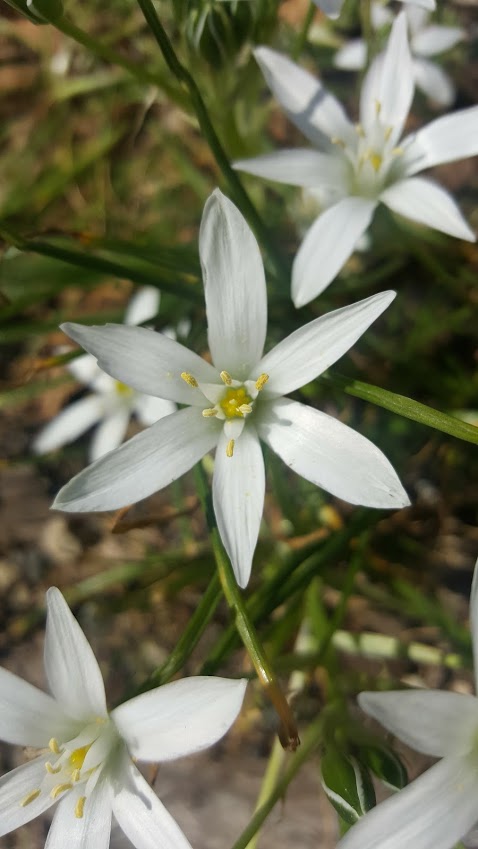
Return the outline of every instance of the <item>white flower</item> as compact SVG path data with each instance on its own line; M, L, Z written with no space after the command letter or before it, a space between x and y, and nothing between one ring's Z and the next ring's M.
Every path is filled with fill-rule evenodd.
M133 759L154 762L170 760L199 751L213 744L225 734L240 712L247 681L209 677L196 677L176 681L135 697L108 713L101 673L90 645L58 589L52 587L47 593L47 621L44 662L52 697L0 667L0 739L12 744L42 749L34 759L6 774L0 781L0 837L32 820L59 801L46 842L47 849L105 849L109 846L112 815L136 849L191 849L188 840L137 769Z
M389 462L373 444L343 424L317 410L283 397L315 378L342 356L392 301L396 293L385 292L316 319L295 332L263 356L267 322L266 286L261 256L253 234L235 206L217 190L206 203L201 226L199 246L204 279L211 364L164 335L139 328L110 325L97 328L68 323L63 329L97 358L101 368L137 390L167 398L189 406L165 418L77 475L60 491L53 506L66 511L110 510L133 503L168 485L192 467L206 453L217 446L213 484L214 507L220 533L241 587L247 586L263 508L265 476L259 437L300 475L351 503L377 507L402 507L410 502Z
M430 61L430 57L440 54L452 48L465 37L465 32L459 28L428 23L430 14L427 10L410 5L406 10L409 31L413 70L416 86L435 104L442 107L450 106L455 101L456 93L451 77L437 64ZM335 54L334 65L344 70L359 70L365 67L367 56L366 42L362 39L353 39ZM376 2L371 5L372 26L377 30L393 19L392 13L380 3Z
M136 392L103 372L97 365L95 358L90 355L84 355L70 362L67 368L77 380L90 388L92 392L68 406L43 428L33 442L33 450L38 454L45 454L73 441L91 427L97 426L89 447L89 460L94 461L120 445L124 438L131 416L136 415L140 423L147 426L176 410L175 403ZM142 287L131 300L126 312L124 322L128 325L137 325L154 317L158 311L160 296L159 290L153 287Z
M340 14L344 0L313 0L314 3L331 18L337 18ZM436 7L436 3L435 0L401 0L404 3L418 6L427 10L433 11Z
M368 227L378 203L383 202L393 211L420 223L470 241L476 239L451 196L434 182L414 176L417 172L443 162L448 162L476 154L478 150L478 106L441 117L422 129L400 140L413 96L414 76L407 38L406 17L402 11L393 25L386 51L372 63L363 83L360 104L360 123L354 126L346 116L341 104L310 75L287 58L265 47L256 50L255 54L269 86L289 117L319 150L305 149L284 150L236 163L236 168L274 180L307 188L321 194L325 210L310 228L294 261L292 281L292 295L297 308L310 301L328 286L350 255Z
M362 709L379 721L393 734L410 746L427 755L443 759L398 793L376 807L359 821L339 843L337 849L393 849L451 849L478 821L478 700L476 696L432 690L403 691L379 693L367 692L360 694L359 703ZM470 615L474 655L475 681L478 681L478 561L475 567L470 603Z

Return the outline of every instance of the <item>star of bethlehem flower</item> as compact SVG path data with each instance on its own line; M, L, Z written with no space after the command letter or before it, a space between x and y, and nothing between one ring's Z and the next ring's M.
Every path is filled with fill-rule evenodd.
M212 499L220 533L240 587L247 586L263 508L265 481L264 465L259 437L297 473L348 502L375 507L396 508L410 503L390 463L372 443L332 417L282 396L310 382L344 354L396 296L394 292L381 293L317 319L291 334L267 354L263 354L267 323L266 283L258 244L238 209L217 190L206 203L201 225L199 245L205 290L209 345L213 365L162 334L138 328L110 325L95 328L69 323L62 328L98 359L100 367L129 386L188 406L165 418L77 475L61 490L52 506L65 511L111 510L138 501L179 478L210 450L216 448Z
M320 9L329 17L334 19L339 17L343 4L344 0L313 0L314 4ZM432 11L436 8L436 4L435 0L401 0L408 5L414 5Z
M89 448L89 460L94 461L120 445L124 439L131 416L135 415L142 425L147 426L176 410L176 405L170 401L152 397L135 391L109 376L99 368L94 357L87 354L72 361L66 367L78 381L91 389L90 393L65 408L40 431L33 443L33 451L40 455L57 449L75 440L91 427L96 426ZM160 299L160 291L153 287L142 287L130 301L124 320L126 325L137 325L157 315Z
M385 693L364 692L358 697L361 708L380 722L394 735L411 747L427 755L442 759L404 789L380 804L360 820L339 843L337 849L403 849L408 846L417 849L451 849L478 823L478 700L476 696L433 690L411 690ZM476 562L470 601L470 619L474 654L475 682L478 681L478 562Z
M465 31L459 28L429 23L430 13L425 9L409 5L406 10L410 41L410 46L415 84L433 103L440 107L450 106L454 102L456 95L454 85L450 77L437 63L430 61L430 57L438 55L452 48L465 38ZM344 70L361 70L366 66L367 54L366 42L362 39L353 39L334 55L334 66ZM372 2L371 7L372 26L377 30L393 21L393 15L389 9L378 2Z
M213 744L227 732L240 711L247 681L211 677L194 677L173 682L131 699L108 713L102 676L90 645L58 589L52 587L47 593L47 621L44 658L47 678L52 695L48 695L5 669L0 668L0 739L12 744L40 749L36 757L0 778L0 837L25 824L58 802L46 843L49 849L108 849L113 816L135 849L190 849L189 842L136 767L135 760L154 762L172 760L201 750Z
M297 308L311 300L326 288L349 257L369 225L378 204L382 202L394 212L453 236L472 241L476 239L449 193L431 180L415 176L418 172L435 165L474 155L478 152L478 107L473 107L438 118L425 127L401 139L414 91L414 72L408 44L406 18L403 11L394 22L385 52L374 60L364 80L360 102L360 121L356 126L349 121L340 103L313 77L284 56L266 47L257 48L255 55L270 88L290 118L318 149L299 149L285 150L237 162L234 167L252 174L305 188L314 192L324 209L308 231L294 261L292 280L292 296Z

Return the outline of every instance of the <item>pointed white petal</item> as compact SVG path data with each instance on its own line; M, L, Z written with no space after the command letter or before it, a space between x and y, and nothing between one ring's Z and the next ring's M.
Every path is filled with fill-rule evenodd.
M433 228L453 236L469 241L475 241L475 235L466 222L450 194L438 185L430 180L417 177L412 177L399 182L392 185L382 193L381 200L393 211L416 222Z
M109 782L100 780L95 789L88 797L85 803L83 816L79 818L75 814L75 807L81 795L82 788L76 789L65 796L59 803L52 822L44 849L108 849L110 842L112 811L113 788Z
M335 53L333 61L334 65L339 69L352 71L359 70L365 67L367 59L367 49L366 42L362 39L355 39L350 41Z
M134 404L134 410L141 424L145 426L149 426L160 419L175 412L177 408L174 402L141 394L136 397Z
M414 89L414 78L407 34L407 23L405 13L401 12L394 21L385 52L376 58L369 69L363 84L360 102L360 121L365 129L373 127L376 121L378 104L380 104L380 121L384 126L392 128L391 138L398 139L401 133L411 105Z
M339 841L337 849L400 849L415 847L422 849L451 849L477 821L476 801L478 793L478 775L475 762L470 758L445 758L430 769L400 792L380 804L365 816Z
M254 52L255 57L260 66L269 87L290 119L313 144L330 149L330 139L339 138L347 142L355 138L355 131L338 100L324 88L320 82L285 56L266 47L259 47Z
M235 379L247 379L250 368L262 355L267 325L267 308L266 287L263 264L257 242L247 223L237 208L219 190L215 190L206 202L201 223L199 239L199 249L204 281L209 345L213 361L219 370L229 371Z
M299 308L321 293L335 277L352 253L355 247L369 225L376 207L376 201L357 197L349 197L341 200L319 216L307 233L295 258L292 273L292 298L295 306Z
M213 382L217 379L217 372L211 365L191 351L165 335L146 328L111 324L89 327L79 324L67 323L61 326L64 332L90 352L97 358L100 368L116 379L142 393L157 396L180 403L201 405L203 401L201 393L191 387L181 379L181 373L186 372L192 374L198 381Z
M107 712L103 678L97 662L90 645L59 590L53 587L48 590L46 595L47 607L47 619L44 656L46 674L51 691L61 706L68 715L77 719L86 720L106 716Z
M435 690L411 690L376 693L364 692L358 696L359 706L368 714L384 725L387 730L411 747L425 754L435 757L442 757L450 755L464 755L472 750L478 735L478 699L474 696Z
M67 365L67 369L80 383L89 384L93 382L98 377L99 369L95 358L89 354L85 354L72 359Z
M162 804L152 789L129 758L129 763L125 763L122 769L122 785L115 794L113 802L113 812L120 827L135 849L191 849L189 842L173 818Z
M298 148L281 150L273 153L235 162L234 167L239 170L281 183L305 187L321 186L336 188L337 184L345 186L347 175L347 167L344 159L329 153L321 153L315 150Z
M263 511L265 487L265 476L262 452L256 432L252 425L247 425L235 443L233 456L228 458L226 451L229 435L223 432L217 446L213 481L213 504L220 534L225 548L230 558L236 579L240 587L246 588L249 578Z
M134 503L165 487L183 474L216 445L221 429L221 423L211 418L205 419L198 408L190 407L163 418L81 472L60 490L53 505L54 509L75 512L111 510Z
M407 506L410 502L393 468L382 452L370 441L339 421L315 409L288 399L279 399L260 406L259 435L283 461L299 475L349 503L378 508L395 508Z
M470 614L469 614L472 639L474 661L475 679L475 690L478 690L478 559L475 564L470 599Z
M94 433L90 444L89 455L90 462L93 462L116 448L123 442L128 426L130 418L130 410L127 408L120 408L106 417L98 426Z
M437 55L450 49L465 38L465 33L461 28L436 25L431 25L418 32L412 39L411 44L412 52L417 55L427 57Z
M125 314L124 323L133 326L141 324L154 318L158 313L160 302L160 290L152 286L144 286L137 291L130 301Z
M329 17L333 19L339 17L343 4L343 0L313 0L314 4L319 8Z
M268 353L256 367L257 375L265 372L270 378L261 393L261 398L287 394L304 385L321 374L347 352L366 330L381 314L395 298L396 292L388 291L367 298L349 306L331 312L306 324L287 337Z
M53 698L7 670L0 667L0 740L13 744L41 748L47 746L50 739L55 735L69 737L75 733L76 727L71 718L66 717L60 706Z
M404 146L409 142L409 147L405 154L408 165L406 173L410 175L438 164L450 162L478 154L478 106L448 114L433 121L404 142Z
M73 441L91 427L102 417L104 406L103 398L95 394L91 394L71 404L63 410L42 429L33 442L33 449L36 454L43 454L57 449Z
M454 102L456 95L455 89L452 81L448 74L437 64L423 59L413 59L413 67L416 85L427 97L439 106L444 107L450 106Z
M22 800L39 788L46 774L45 766L46 756L41 756L20 766L6 774L0 779L0 837L27 823L45 811L55 803L48 794L43 793L37 798L25 806L21 805Z
M416 35L426 28L430 17L429 11L416 3L406 4L405 9L410 39L410 45L411 51L413 54L413 40Z
M164 762L203 750L221 739L234 722L240 712L247 683L244 679L235 680L217 677L198 676L178 680L140 695L119 706L112 712L111 716L131 755L139 760Z

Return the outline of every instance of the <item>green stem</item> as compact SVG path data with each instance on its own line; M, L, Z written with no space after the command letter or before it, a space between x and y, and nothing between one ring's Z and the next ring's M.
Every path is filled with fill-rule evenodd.
M219 577L226 600L235 618L235 625L253 665L260 682L273 704L280 718L279 738L284 748L295 750L300 742L294 717L249 616L229 559L220 538L214 513L206 473L200 463L195 468L196 485L206 518Z
M199 89L193 77L177 57L171 42L158 16L151 0L136 0L159 46L166 63L180 84L187 90L201 130L209 145L219 167L236 201L249 220L257 235L267 249L271 261L280 280L288 283L288 273L267 228L240 180L237 173L233 168L213 125L206 106Z
M303 739L301 747L293 756L281 779L277 783L267 799L255 813L248 825L231 849L245 849L261 826L278 801L283 798L289 785L302 766L316 750L321 742L323 729L323 717L322 715L308 727Z

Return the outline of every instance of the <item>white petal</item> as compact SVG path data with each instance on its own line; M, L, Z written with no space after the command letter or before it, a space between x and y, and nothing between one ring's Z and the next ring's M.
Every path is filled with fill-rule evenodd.
M0 740L13 744L41 748L45 747L53 736L61 737L65 735L67 739L77 730L70 717L66 717L60 706L53 698L7 670L0 667Z
M89 455L90 462L93 462L116 448L123 442L128 426L130 418L130 410L127 408L120 408L105 418L98 426L93 436L90 444Z
M51 691L62 707L69 716L83 720L106 717L107 712L104 685L102 675L91 647L77 621L70 610L60 591L56 588L50 588L46 593L47 609L47 618L44 657L46 674Z
M201 405L203 401L201 393L191 387L181 379L181 373L186 372L192 374L198 381L213 382L217 379L217 372L211 365L191 351L165 335L146 328L111 324L89 327L79 324L67 323L61 326L67 334L93 354L98 360L99 366L111 376L142 393L157 396L180 403Z
M330 149L330 139L339 138L346 142L355 139L355 131L338 100L324 88L320 82L285 56L267 47L259 47L253 52L259 64L269 87L290 119L313 144Z
M357 197L349 197L341 200L319 216L307 233L295 258L292 273L292 298L296 307L301 307L318 295L330 284L349 257L371 221L376 205L376 201Z
M420 6L415 3L410 3L405 6L405 10L407 18L408 27L410 38L410 46L412 53L414 52L413 45L415 35L419 33L426 28L430 17L430 12L421 6Z
M183 474L216 445L222 424L211 418L205 419L198 408L190 407L163 418L81 472L60 490L52 507L56 509L72 512L111 510L134 503L165 487Z
M339 841L337 849L402 849L417 849L451 849L457 842L475 824L477 816L478 775L474 761L456 757L444 759L398 793L380 804L365 816Z
M380 120L383 125L392 128L391 138L398 140L410 109L414 90L414 78L407 34L407 23L405 13L401 12L394 21L385 52L376 58L372 64L363 83L360 104L360 120L365 129L373 127L377 118L377 104L380 104Z
M6 774L0 779L0 837L27 823L45 811L55 803L48 794L43 793L27 805L22 807L21 803L27 796L40 787L46 773L45 766L46 756L41 756L20 766Z
M450 106L454 102L456 95L455 89L452 81L448 74L437 64L423 59L413 59L413 66L416 85L427 97L439 106L444 107Z
M478 559L475 564L470 599L470 627L471 631L474 660L475 680L475 689L478 689L478 661Z
M410 690L377 693L365 691L358 696L359 706L383 725L389 731L411 747L425 754L435 757L441 757L449 755L464 755L472 750L478 736L478 699L474 696L435 690Z
M343 4L343 0L313 0L314 4L323 11L324 11L327 16L333 19L337 18L340 14Z
M393 468L382 452L370 441L339 421L315 409L288 399L280 399L260 406L259 436L299 475L349 503L378 508L395 508L407 506L410 502Z
M104 406L103 400L99 395L91 394L69 405L45 426L36 437L33 443L33 449L36 454L45 454L73 441L96 423L102 417Z
M339 69L352 71L359 70L365 67L367 59L367 49L366 42L362 39L355 39L350 41L335 53L333 61L334 65Z
M160 290L152 286L144 286L137 291L130 301L125 314L124 323L128 325L139 325L154 318L158 313L160 302Z
M203 750L221 739L235 721L241 708L247 683L244 679L237 680L215 677L198 676L178 680L140 695L117 707L111 715L132 756L139 760L164 762Z
M201 223L199 239L199 249L204 281L209 345L213 361L219 370L229 371L237 379L247 379L250 367L261 357L267 328L267 304L264 268L257 241L247 223L237 208L219 190L215 190L206 202Z
M305 187L323 186L332 188L336 188L337 184L345 186L347 175L347 167L344 159L333 154L319 152L314 150L297 148L281 150L276 152L236 162L233 166L239 170L281 183Z
M405 155L408 163L407 174L412 174L438 164L450 162L478 154L478 105L467 109L458 111L439 118L433 121L404 142L404 147L408 141L410 146Z
M395 298L395 292L388 291L367 298L349 306L331 312L306 324L288 336L266 355L256 367L257 375L265 372L270 378L261 393L261 398L287 394L309 382L322 373L348 351L366 330L381 314Z
M91 384L97 377L100 370L99 369L95 358L89 354L85 354L71 360L67 365L68 370L80 383Z
M109 782L100 780L93 793L89 795L85 803L83 816L79 819L75 814L75 807L81 795L81 788L68 793L60 802L55 813L47 838L45 849L108 849L110 842L113 790Z
M402 0L403 3L410 4L414 4L430 11L434 11L436 8L436 4L435 0Z
M221 539L230 558L236 579L240 587L246 587L249 579L263 511L265 487L265 476L262 452L256 432L252 425L247 425L235 443L233 456L228 458L226 451L229 435L222 434L216 450L213 483L213 504Z
M412 40L411 45L413 53L425 57L433 56L446 51L450 49L464 39L465 33L462 29L455 27L451 27L436 25L430 25L415 35Z
M393 184L382 193L381 200L393 211L416 222L433 228L448 234L471 242L475 241L475 235L466 222L450 194L438 185L430 180L417 177L413 177Z
M149 426L160 419L175 412L177 408L174 402L141 394L135 399L134 406L135 412L141 424L145 426Z
M130 760L128 764L123 767L122 786L115 795L113 802L113 812L120 827L136 849L191 849L189 842L175 821L162 804L154 792Z

